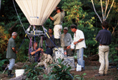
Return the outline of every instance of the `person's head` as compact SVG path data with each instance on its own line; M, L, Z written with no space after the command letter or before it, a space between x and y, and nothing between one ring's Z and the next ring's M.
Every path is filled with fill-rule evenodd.
M77 29L77 26L74 24L73 23L70 27L71 31L75 33Z
M64 30L63 31L65 35L68 31L68 27L64 27Z
M103 29L107 29L108 28L108 24L107 21L103 21L102 23L102 27Z
M15 32L12 33L12 38L16 39L17 37L17 33Z
M58 13L62 12L62 9L58 7L56 9L57 14Z
M38 44L39 43L35 42L33 44L33 48L37 48Z
M53 29L51 28L48 29L49 34L53 34Z

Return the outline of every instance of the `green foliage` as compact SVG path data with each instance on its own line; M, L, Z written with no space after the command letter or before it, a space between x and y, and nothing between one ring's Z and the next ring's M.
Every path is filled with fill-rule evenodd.
M111 62L117 64L117 68L118 66L118 52L117 54L118 51L116 50L117 44L114 44L112 41L112 44L110 46L109 58L110 62L111 64Z
M27 75L27 76L26 80L39 80L38 77L39 75L43 74L43 68L39 67L34 67L38 64L37 63L33 63L29 65L25 65L24 67L25 69L25 73L23 74Z
M70 74L70 69L71 69L71 67L67 67L66 65L62 64L63 60L60 59L57 59L58 63L56 62L53 64L50 65L50 67L52 67L52 69L51 69L51 73L48 74L47 76L46 75L44 75L45 80L72 80L73 77L72 77L72 75ZM48 76L48 77L47 77Z
M84 74L80 76L81 75L75 75L73 80L77 80L76 79L80 80L84 80L84 77L82 77L86 75L86 73L82 73Z
M96 31L97 31L95 27L84 27L78 26L78 28L84 32L85 37L85 41L87 48L86 48L84 53L86 54L84 55L90 56L96 54L98 50L97 49L98 45L96 40L95 39L96 35L97 35Z
M72 24L74 23L75 24L78 26L78 29L82 30L84 33L87 47L85 51L85 54L88 56L90 56L94 54L98 53L97 47L98 49L98 44L95 40L95 38L98 32L101 28L101 24L93 9L92 5L90 0L61 0L60 4L58 6L63 8L66 13L65 19L64 20L63 27L67 26L68 27ZM2 0L1 10L0 17L0 26L2 26L2 29L0 29L0 33L5 36L1 36L0 39L0 55L1 53L0 58L2 55L2 59L5 58L6 50L6 48L9 36L8 31L10 34L14 31L16 31L18 33L18 37L16 40L16 45L17 49L18 49L24 38L25 34L21 25L22 24L20 24L14 9L13 4L11 0ZM117 52L115 48L113 46L118 44L118 27L117 27L118 22L117 18L118 20L118 0L115 0L115 1L114 5L111 11L107 20L109 23L109 29L112 33L113 39L112 38L113 43L111 44L110 55L110 60L114 62L115 61L116 63L117 59ZM28 50L29 40L27 37L26 39L17 55L17 61L25 61L26 57L28 53ZM21 19L26 30L28 28L29 24L26 18L22 12L17 4L16 3L16 7L18 11L19 15L19 16ZM97 12L101 15L101 9L99 0L94 0ZM53 27L53 20L52 22L49 18L45 23L44 25L47 29L50 27L54 28ZM69 34L70 32L72 36L73 34L69 29ZM43 29L41 28L40 28L41 30ZM4 31L1 30L5 29L4 30ZM44 44L43 44L44 46L46 45ZM109 5L108 7L110 7ZM2 34L3 32L4 34ZM111 5L111 2L110 3Z
M6 53L7 48L7 44L9 36L8 32L6 31L5 31L4 27L0 26L0 55L1 53L0 57L2 57L0 59L4 59L5 58L5 54L3 53Z
M2 67L6 61L9 61L6 59L2 59L4 60L0 60L0 72L2 69Z
M27 59L28 58L28 46L29 46L29 40L27 39L24 40L23 44L22 42L17 43L17 47L19 50L17 54L17 59L16 59L16 62L19 62L20 61L20 62L25 62ZM22 46L20 47L20 46ZM20 49L19 48L20 48Z
M70 73L70 71L71 67L69 65L69 67L63 64L63 61L65 60L58 58L56 62L53 63L55 64L51 64L50 67L52 67L51 72L48 74L46 75L45 73L43 76L45 80L74 80L79 79L80 80L84 80L83 76L87 75L86 74L85 72L83 75L79 76L80 75L76 75L72 76L74 75Z

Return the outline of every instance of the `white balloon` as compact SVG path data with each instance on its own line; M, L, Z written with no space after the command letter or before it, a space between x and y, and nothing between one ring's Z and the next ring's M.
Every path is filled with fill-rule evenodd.
M52 12L56 7L60 1L61 0L16 0L17 3L26 17L30 24L31 25L43 25L48 18Z

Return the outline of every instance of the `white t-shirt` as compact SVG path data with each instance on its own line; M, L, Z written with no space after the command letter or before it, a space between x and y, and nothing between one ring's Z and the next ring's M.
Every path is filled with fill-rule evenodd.
M74 34L74 39L73 43L81 39L84 39L84 40L76 44L75 49L87 48L86 47L85 40L84 33L80 30L78 28Z

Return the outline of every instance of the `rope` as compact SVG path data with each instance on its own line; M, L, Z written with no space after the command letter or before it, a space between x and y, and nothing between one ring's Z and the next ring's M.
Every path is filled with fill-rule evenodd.
M49 34L48 36L47 30L43 27L45 26L42 26L43 30L44 30L45 34L50 40L53 44L53 45L57 47L52 40L51 41Z
M43 36L41 36L41 48L43 48Z
M27 37L27 33L25 36L25 37L22 42L19 48L18 47L18 51L19 51L26 38Z
M33 28L34 36L34 42L36 42L35 35L35 26L33 24Z
M22 26L24 31L25 31L25 29L22 23L18 13L16 8L14 0L12 0L13 2L14 7L18 18Z
M14 0L12 0L15 11L20 22L20 23L23 28L23 29L26 34L25 30L26 31L20 18L17 10L16 7ZM28 37L30 40L29 36Z
M30 49L30 48L32 45L32 38L31 36L30 40L28 52L29 58L31 61Z

